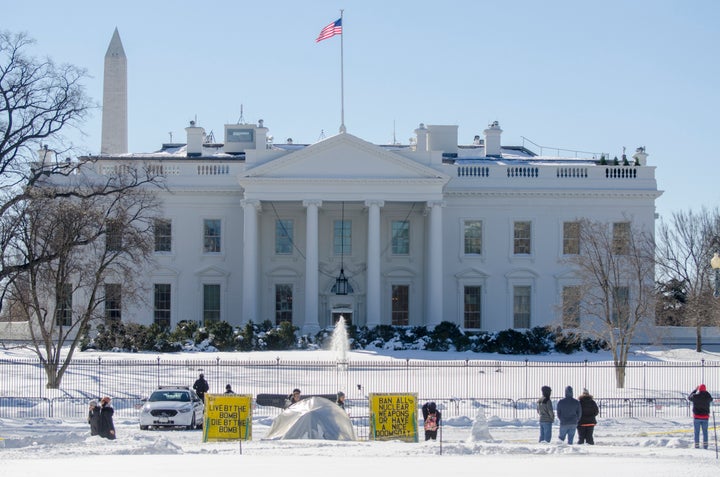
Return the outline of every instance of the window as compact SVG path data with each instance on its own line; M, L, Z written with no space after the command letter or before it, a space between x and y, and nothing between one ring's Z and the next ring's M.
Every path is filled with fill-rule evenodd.
M293 248L294 224L293 220L287 219L277 219L275 223L275 253L281 255L287 255L292 254Z
M105 284L104 288L105 290L105 319L111 321L121 321L121 284Z
M72 326L72 284L66 283L61 285L56 298L56 326Z
M563 328L578 328L580 324L580 302L581 296L580 287L576 286L565 286L562 290L562 318Z
M335 256L347 255L351 255L352 251L352 221L348 220L335 220L333 226L333 252Z
M513 286L513 323L514 328L530 328L531 318L531 286Z
M622 255L627 255L629 252L630 228L630 222L618 222L613 224L613 249L614 253Z
M221 253L221 221L218 219L204 219L204 253Z
M391 227L392 231L392 237L391 241L392 247L392 254L397 255L409 255L409 223L406 219L402 221L392 221Z
M481 286L464 286L464 328L481 328Z
M275 284L275 313L276 315L275 324L278 325L283 322L288 322L292 323L293 295L292 284Z
M580 253L580 222L563 222L563 254L570 255L576 255Z
M464 222L464 254L476 254L478 255L482 253L482 221L476 220L468 220Z
M203 284L203 321L206 325L210 322L219 322L221 318L220 301L220 284Z
M614 326L619 327L624 327L627 325L629 316L629 288L625 286L613 287L613 307L612 318Z
M154 224L154 252L171 252L172 240L172 222L168 219L155 219Z
M120 251L122 248L122 227L119 221L111 220L107 221L106 234L106 251Z
M409 285L392 285L392 297L391 324L395 326L407 326L409 323Z
M154 284L154 323L155 323L165 328L169 328L171 324L171 284Z
M521 221L519 222L514 222L514 254L531 254L531 222L527 221Z

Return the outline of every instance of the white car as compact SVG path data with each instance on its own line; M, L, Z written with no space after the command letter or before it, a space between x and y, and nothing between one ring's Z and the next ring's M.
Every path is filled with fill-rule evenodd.
M202 428L204 412L204 403L199 398L193 389L187 386L160 386L149 397L143 407L140 416L140 430L146 430L152 427L156 428L163 427L183 427L187 429Z

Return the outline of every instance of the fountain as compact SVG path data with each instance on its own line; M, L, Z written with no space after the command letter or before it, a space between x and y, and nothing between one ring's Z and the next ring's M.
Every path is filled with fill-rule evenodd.
M335 325L331 338L331 348L335 355L339 367L347 370L349 344L346 327L346 323L343 315L340 316Z

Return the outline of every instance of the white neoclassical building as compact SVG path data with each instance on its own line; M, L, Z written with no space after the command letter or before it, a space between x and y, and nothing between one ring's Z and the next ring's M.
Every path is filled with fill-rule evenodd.
M599 165L596 158L541 157L523 146L503 146L498 122L491 124L467 146L458 145L458 126L420 124L411 145L374 145L345 131L311 145L273 144L263 124L225 124L223 141L216 144L203 128L191 122L184 144L166 144L155 154L127 154L127 64L119 33L115 30L106 55L101 154L84 163L101 174L120 165L147 164L167 177L168 191L161 193L163 212L155 224L155 259L144 275L149 295L145 306L122 307L122 284L107 284L115 298L106 301L107 316L147 324L156 322L172 326L182 320L222 320L232 324L290 321L305 333L329 326L338 315L357 325L434 325L447 320L468 329L497 330L559 323L562 304L574 282L563 258L577 249L578 220L585 218L615 224L620 232L630 225L653 233L656 200L660 192L643 148L639 148L628 165Z
M268 143L268 130L261 121L256 124L227 124L222 143L208 143L204 129L192 123L187 129L187 143L164 145L158 153L101 155L91 164L101 173L120 164L148 163L167 176L169 191L162 193L163 212L155 227L155 263L147 270L148 306L117 311L123 320L174 325L181 320L223 320L235 325L265 321L290 321L306 333L330 326L340 313L355 325L434 325L448 320L468 329L497 330L560 323L566 288L574 285L572 274L563 263L564 256L575 251L579 220L585 218L620 225L626 224L653 232L658 191L653 166L647 166L647 154L640 147L627 165L599 165L597 159L542 157L523 147L503 147L500 126L494 122L468 146L458 145L457 126L418 126L411 145L375 145L345 132L310 145Z

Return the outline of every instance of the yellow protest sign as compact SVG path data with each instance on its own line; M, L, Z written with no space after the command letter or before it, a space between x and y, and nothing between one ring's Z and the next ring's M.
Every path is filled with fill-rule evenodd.
M251 425L252 395L228 394L205 394L205 408L203 434L203 442L230 440L251 440Z
M417 394L371 393L369 397L370 415L370 438L374 440L402 440L408 442L418 442L417 417Z

